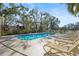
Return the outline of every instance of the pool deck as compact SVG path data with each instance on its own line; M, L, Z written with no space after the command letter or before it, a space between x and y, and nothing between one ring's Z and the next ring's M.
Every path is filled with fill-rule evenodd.
M43 48L43 47L47 42L50 38L51 41L50 37L49 39L44 38L32 40L27 41L25 40L19 40L19 39L14 36L16 35L11 35L13 36L8 36L0 37L0 56L44 56L45 52ZM52 36L52 41L54 39ZM78 33L79 33L79 32L78 31ZM78 55L79 55L79 54L78 53Z
M1 37L0 40L0 56L43 56L45 52L43 49L43 45L46 44L46 40L44 39L39 39L26 41L20 40L18 39L14 36L4 36L6 37Z

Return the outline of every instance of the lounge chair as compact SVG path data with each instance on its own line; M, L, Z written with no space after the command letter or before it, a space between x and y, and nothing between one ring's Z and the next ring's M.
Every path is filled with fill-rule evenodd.
M79 50L78 50L78 46L79 46L79 40L76 41L76 42L74 42L74 44L63 44L61 43L61 44L56 44L54 41L53 43L50 42L46 44L43 47L46 53L44 55L55 55L55 56L57 55L60 54L60 55L63 55L63 54L67 56L67 55L74 55L75 56L78 53ZM45 47L48 47L51 48L47 51ZM52 49L54 49L55 50L55 52L52 52ZM78 38L79 39L79 38Z
M61 38L56 38L53 40L58 41L68 43L73 43L78 40L79 40L78 37L78 33L74 33L74 35L69 38L63 38L65 37Z
M65 39L69 39L77 35L77 32L71 32L73 33L64 34L54 35L53 37L61 39L64 38Z

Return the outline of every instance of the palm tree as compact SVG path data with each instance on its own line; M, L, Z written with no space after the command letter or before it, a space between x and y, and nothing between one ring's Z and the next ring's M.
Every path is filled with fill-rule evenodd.
M79 14L79 3L70 3L66 5L68 5L68 11L72 14L76 16L78 13L78 17L79 16L78 12Z

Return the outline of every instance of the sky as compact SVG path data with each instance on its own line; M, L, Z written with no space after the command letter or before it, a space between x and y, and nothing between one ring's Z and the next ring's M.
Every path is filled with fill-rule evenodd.
M79 18L77 17L76 17L70 13L69 13L67 9L67 5L66 4L54 3L25 3L21 4L24 5L26 7L31 8L29 9L35 8L39 10L39 11L43 11L47 12L53 16L58 18L60 21L59 27L60 26L61 27L67 24L72 23L79 22Z

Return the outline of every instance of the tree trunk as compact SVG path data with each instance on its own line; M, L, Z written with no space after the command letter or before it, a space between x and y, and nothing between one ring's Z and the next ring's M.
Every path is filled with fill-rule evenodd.
M5 18L0 16L0 37L1 35L1 26L3 23L4 19Z
M0 18L0 37L1 35L1 16Z

